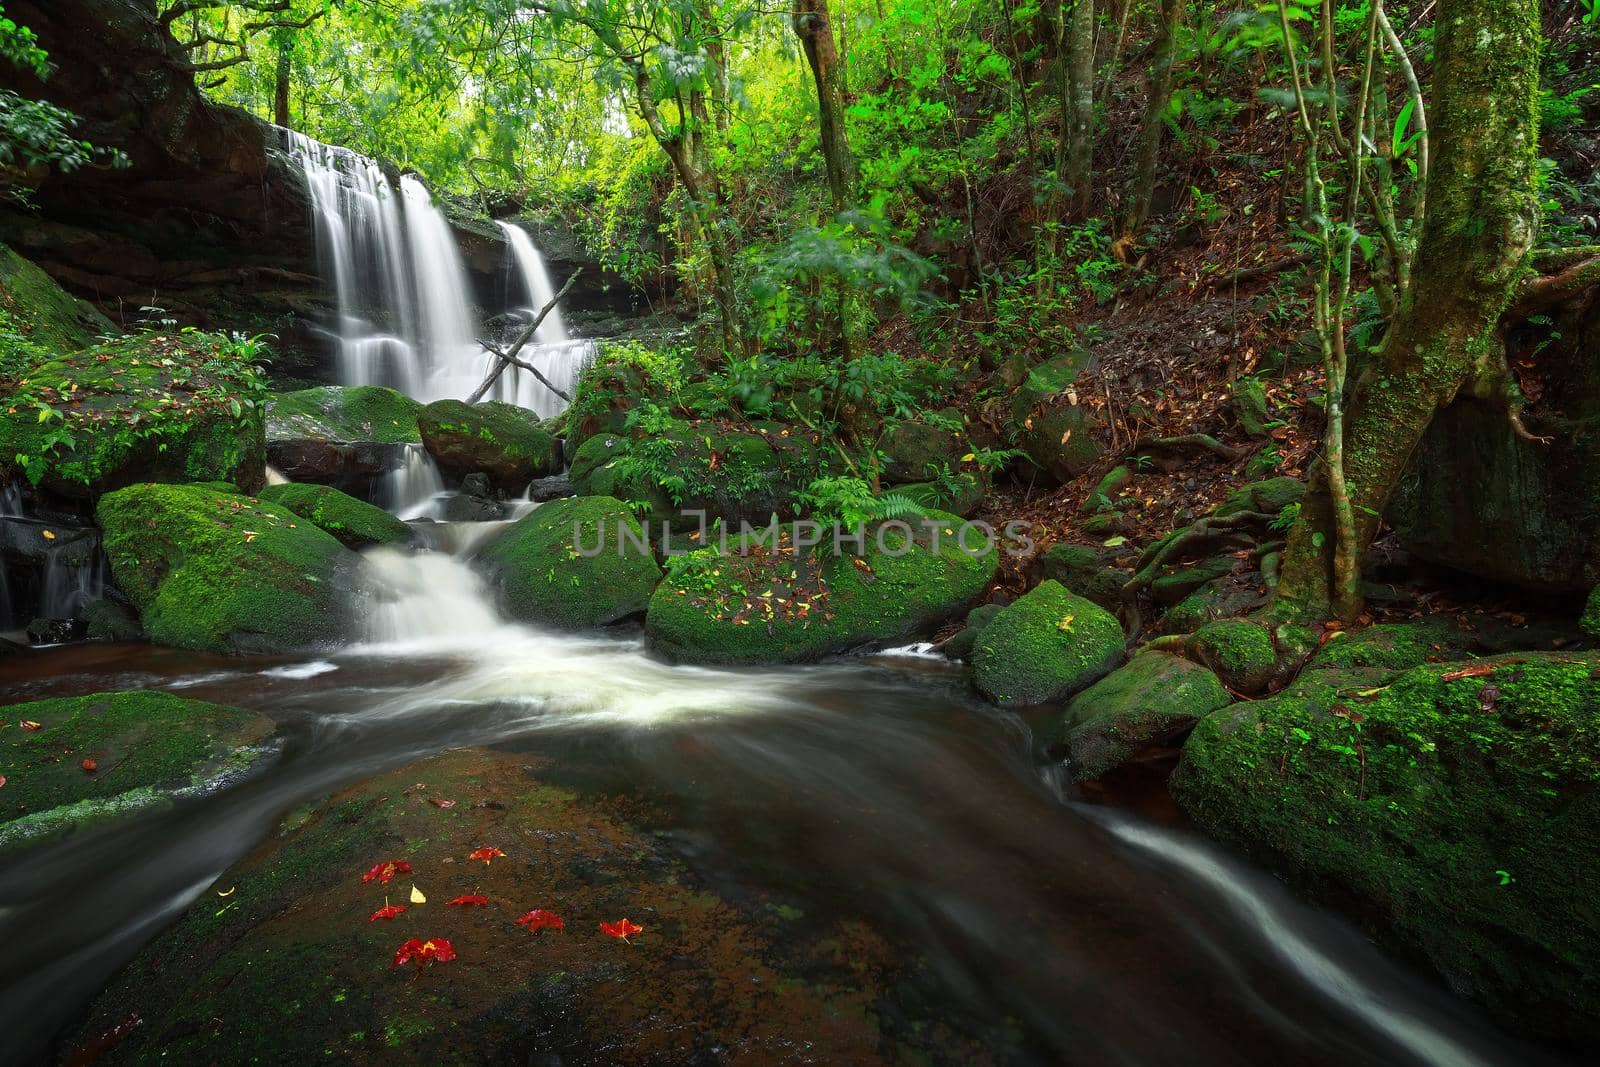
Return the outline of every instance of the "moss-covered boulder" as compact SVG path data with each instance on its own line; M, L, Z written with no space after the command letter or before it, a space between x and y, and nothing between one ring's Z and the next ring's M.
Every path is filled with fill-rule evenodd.
M933 513L916 521L877 523L862 530L865 549L846 538L835 552L831 532L819 546L794 545L787 527L779 538L729 547L725 554L718 545L675 558L650 603L645 626L653 648L676 660L726 664L801 662L903 640L962 613L993 579L999 567L996 547L977 534L967 532L957 517Z
M964 435L949 427L960 423L959 412L948 408L939 420L917 419L897 421L888 428L879 440L878 447L885 457L882 479L889 484L914 483L936 479L941 472L954 472L961 466L961 457L969 451Z
M984 492L979 479L973 475L962 473L944 481L911 483L896 485L886 491L887 495L902 497L924 511L938 511L968 518L978 512L984 502Z
M644 806L596 803L549 780L560 769L526 753L462 750L385 773L292 818L128 963L91 1006L62 1058L105 1046L103 1035L129 1018L140 1018L106 1059L118 1063L304 1064L313 1062L450 1063L679 1064L720 1062L783 1063L795 1061L797 1034L808 1060L835 1065L878 1061L883 1036L875 1013L907 975L887 934L842 912L799 913L783 896L721 896L675 851L671 837L630 821ZM914 1016L899 1041L908 1057L969 1063L980 1054L973 1042ZM393 965L397 948L409 939L447 939L455 958L421 969ZM516 920L535 907L559 915L565 928L531 931ZM361 880L370 867L401 859L411 868L388 884ZM643 929L626 943L603 935L598 926L626 916ZM467 856L487 845L506 854L486 865ZM446 902L466 893L484 897L482 906L449 906ZM369 920L387 901L405 909L390 919ZM407 903L412 883L427 893L426 905Z
M1002 611L1002 606L995 604L983 604L972 609L968 614L962 629L942 642L937 648L950 659L964 660L970 657L983 630Z
M1073 384L1093 359L1087 351L1075 350L1053 358L1031 369L1010 399L1010 431L1013 439L1033 463L1028 472L1046 484L1064 483L1089 470L1098 460L1102 450L1094 435L1098 424L1085 405L1081 405Z
M1233 491L1212 513L1218 517L1227 517L1243 513L1254 512L1277 516L1287 507L1299 503L1305 495L1305 484L1294 478L1281 476L1243 485Z
M1207 624L1222 619L1241 616L1267 602L1259 573L1233 574L1207 582L1168 610L1159 622L1162 632L1172 634L1191 634Z
M1096 780L1126 763L1145 749L1171 743L1185 736L1202 717L1231 703L1232 698L1213 672L1184 658L1159 652L1144 652L1079 694L1068 706L1059 723L1057 736L1068 752L1072 774L1077 781Z
M981 633L972 657L975 685L986 698L1003 705L1035 705L1063 700L1078 693L1109 673L1125 656L1125 639L1119 620L1097 604L1071 593L1056 581L1045 581L1004 609Z
M644 612L663 574L637 520L623 502L604 496L566 498L544 503L506 529L483 549L479 557L507 613L520 620L571 629L606 625Z
M680 530L696 526L701 512L708 523L719 519L736 529L740 521L761 527L775 514L786 520L798 514L796 495L822 473L826 462L819 434L771 422L734 430L718 423L674 421L631 436L606 433L589 438L577 449L568 475L580 495L604 495L646 503L652 531L663 521Z
M7 385L41 359L89 347L98 336L117 332L113 324L101 314L71 296L35 264L0 243L0 385Z
M417 420L426 447L444 472L458 477L482 471L497 489L519 493L533 479L559 473L564 465L558 440L547 431L536 412L494 400L471 405L459 400L439 400L424 407Z
M240 771L259 755L253 747L272 734L272 723L257 713L153 692L105 692L87 696L41 700L0 708L0 720L10 725L0 731L0 774L6 781L0 793L0 852L160 802L170 789L198 786Z
M1120 604L1122 589L1132 575L1117 565L1127 554L1115 548L1060 542L1052 545L1033 561L1029 571L1036 581L1055 580L1071 592L1113 611Z
M102 496L97 509L106 557L117 585L139 610L146 633L153 642L191 649L254 653L309 647L335 640L343 633L349 589L360 559L329 534L279 504L190 486L143 484Z
M1456 990L1481 1001L1502 1019L1548 1038L1591 1044L1600 1036L1600 914L1593 889L1600 872L1600 728L1600 656L1528 654L1470 663L1427 665L1407 671L1387 686L1353 684L1309 693L1301 683L1270 700L1233 705L1202 720L1190 737L1170 786L1181 807L1204 829L1265 859L1305 893L1352 908L1369 929L1408 953L1428 960Z
M251 491L265 482L264 383L248 352L213 334L188 333L132 335L38 363L20 377L0 410L0 470L11 468L34 483L61 495L86 499L135 482L229 481Z
M268 441L315 440L331 442L372 442L392 445L422 442L417 420L423 405L393 389L376 386L323 386L274 395L269 403L267 415Z
M1596 586L1589 594L1579 620L1579 628L1587 637L1600 639L1600 586Z
M1277 675L1279 656L1271 632L1264 626L1247 620L1233 619L1213 622L1202 627L1188 638L1186 653L1193 659L1211 669L1230 690L1246 695L1258 695L1266 691Z
M287 483L264 487L258 495L260 499L283 507L332 535L347 547L358 549L380 544L405 544L413 538L410 527L390 513L328 486L302 483Z

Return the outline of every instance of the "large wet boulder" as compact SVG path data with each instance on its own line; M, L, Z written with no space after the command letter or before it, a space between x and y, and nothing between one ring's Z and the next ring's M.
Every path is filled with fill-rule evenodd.
M652 596L645 626L653 647L674 660L702 663L739 664L813 661L829 655L878 646L911 637L963 612L993 579L999 566L997 548L976 533L966 534L958 517L933 513L915 522L894 521L867 526L862 532L863 548L846 530L836 551L831 530L817 546L795 545L789 527L777 538L699 550L671 560L667 577Z
M781 519L793 518L799 506L796 496L822 472L825 462L819 433L770 422L734 429L718 423L672 420L665 425L629 436L604 432L591 437L577 449L569 474L576 491L585 495L604 495L646 503L652 531L663 521L679 531L697 526L702 512L707 523L720 519L737 531L740 521L761 527L775 514Z
M974 684L985 697L1001 705L1036 705L1063 700L1078 693L1109 673L1125 656L1125 637L1119 621L1102 607L1072 593L1053 580L1045 581L1004 609L980 634L972 658Z
M1029 370L1010 400L1010 431L1018 447L1025 452L1032 465L1024 464L1025 476L1034 476L1044 485L1064 483L1086 472L1099 460L1102 449L1093 435L1099 423L1080 400L1073 384L1093 360L1090 352L1079 350L1059 355Z
M1109 610L1115 610L1121 602L1122 590L1132 575L1125 567L1130 552L1122 546L1087 545L1062 542L1052 545L1031 562L1030 574L1036 581L1055 580L1070 592L1092 601Z
M91 346L98 336L117 332L112 323L99 313L71 296L37 266L0 243L0 333L9 335L0 346L0 382L7 382L41 359Z
M149 638L157 643L192 649L252 653L304 648L333 641L341 636L360 559L331 535L281 505L195 486L142 484L102 496L97 509L105 553L117 585L137 607Z
M677 855L671 838L626 820L642 808L590 801L550 780L536 755L472 749L448 753L350 787L286 823L135 957L97 998L68 1049L83 1049L129 1018L140 1019L108 1057L114 1062L303 1064L312 1062L618 1064L787 1063L799 1058L830 1065L876 1061L883 1035L871 1008L899 975L886 936L846 915L793 915L769 898L725 899ZM420 966L395 965L396 950L411 939L448 941L453 959ZM926 1045L914 1035L903 1039L918 1056L949 1050L950 1036L930 1027ZM599 930L625 916L641 929L625 942ZM387 883L362 877L391 860L408 868ZM536 908L560 918L561 928L517 924ZM469 855L484 846L504 853L485 865ZM447 904L464 894L483 898L481 904ZM426 904L410 903L412 885L426 892ZM400 910L389 919L372 917L388 903Z
M1206 715L1231 703L1232 697L1212 671L1188 660L1161 652L1143 652L1075 697L1061 717L1056 735L1068 752L1072 774L1077 781L1095 780L1123 765L1143 751L1181 739Z
M954 409L945 409L937 419L927 418L897 421L886 430L878 441L878 449L885 457L882 475L884 481L891 484L916 483L937 479L941 473L953 473L961 466L962 458L970 449L960 429L960 414Z
M417 421L426 447L444 473L458 477L479 472L485 474L496 489L519 493L534 479L560 473L564 466L559 443L533 411L493 400L471 405L459 400L439 400L424 407Z
M49 699L8 706L2 712L9 727L0 731L0 771L6 782L0 793L0 853L162 802L173 790L196 789L238 775L260 755L259 744L272 734L272 723L258 713L154 692L106 692L85 696Z
M1252 696L1265 692L1278 675L1279 653L1271 632L1267 627L1246 619L1228 619L1207 623L1188 638L1185 649L1189 657L1213 671L1231 691Z
M200 333L151 333L124 337L36 364L18 378L0 409L0 469L10 468L33 484L64 496L86 499L135 482L230 481L249 491L263 485L265 385L249 351L220 336Z
M258 495L261 500L280 505L332 535L349 548L360 549L382 544L405 544L412 540L412 532L409 526L388 512L328 486L304 483L287 483L264 487Z
M372 499L383 476L405 466L422 442L416 419L423 405L395 390L376 386L324 386L273 395L268 405L266 431L268 461L292 482L327 484L364 499Z
M1600 656L1528 653L1486 660L1418 666L1387 683L1383 672L1315 670L1270 700L1233 705L1202 720L1188 740L1170 788L1185 812L1210 833L1265 859L1307 895L1351 908L1371 931L1435 967L1456 991L1481 1001L1502 1019L1546 1037L1591 1045L1600 1035L1600 919L1592 889L1600 873L1600 854L1593 846L1600 824Z
M569 497L542 504L510 526L483 549L479 557L506 612L516 619L568 629L601 626L643 613L663 574L636 518L623 502L607 497Z

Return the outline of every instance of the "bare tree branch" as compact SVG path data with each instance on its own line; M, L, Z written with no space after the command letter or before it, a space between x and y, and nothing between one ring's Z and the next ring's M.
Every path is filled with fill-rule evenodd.
M575 284L582 270L574 271L563 286L540 311L508 350L503 351L488 341L479 340L481 346L500 361L483 382L468 398L467 404L477 403L498 380L510 365L531 372L536 379L558 396L571 403L572 397L556 386L539 370L531 364L517 358L518 354L533 337L544 320Z

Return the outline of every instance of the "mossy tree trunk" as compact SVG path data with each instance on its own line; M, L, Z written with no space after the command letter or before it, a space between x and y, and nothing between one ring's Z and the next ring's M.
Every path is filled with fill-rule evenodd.
M1056 156L1056 180L1062 187L1057 196L1056 222L1061 222L1064 216L1079 217L1086 213L1090 201L1093 159L1094 112L1094 62L1095 0L1060 0L1056 22L1057 82L1061 112L1061 123Z
M1148 219L1153 199L1159 154L1172 94L1174 78L1173 60L1178 30L1183 17L1186 0L1162 0L1156 26L1156 36L1151 63L1149 93L1139 141L1137 158L1120 236L1129 244L1138 239Z
M1380 352L1363 369L1350 391L1344 450L1345 476L1354 513L1356 547L1364 549L1376 537L1383 511L1416 446L1437 412L1465 389L1491 393L1504 389L1503 316L1517 292L1537 231L1539 210L1536 196L1538 85L1542 39L1538 0L1441 0L1437 20L1432 142L1435 152L1427 211L1410 288ZM1317 470L1300 516L1290 536L1277 597L1280 604L1305 614L1326 613L1333 600L1334 511L1325 470Z

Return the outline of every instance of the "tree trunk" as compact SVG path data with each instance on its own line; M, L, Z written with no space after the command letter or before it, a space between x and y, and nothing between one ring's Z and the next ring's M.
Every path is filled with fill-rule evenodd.
M850 203L850 190L855 178L855 168L843 121L844 105L840 66L826 0L797 0L792 18L794 30L801 43L814 79L819 111L819 138L835 213L843 211Z
M1066 186L1065 205L1068 214L1077 218L1086 214L1090 204L1093 156L1094 114L1093 76L1094 72L1094 0L1062 0L1058 16L1057 35L1062 124L1057 156L1057 179Z
M279 127L290 128L290 87L292 71L292 40L283 40L278 44L274 100L274 121Z
M1365 549L1377 534L1381 515L1416 446L1437 412L1465 389L1494 396L1505 387L1504 346L1500 322L1517 289L1540 219L1536 193L1538 82L1542 41L1538 0L1441 0L1437 20L1432 142L1435 154L1427 214L1417 252L1413 281L1381 351L1362 370L1351 389L1345 443L1345 474L1355 515L1357 547ZM1332 601L1332 558L1335 541L1326 472L1318 470L1287 547L1277 601L1293 613L1324 615Z
M1166 123L1165 118L1171 99L1174 81L1173 58L1178 30L1182 20L1186 0L1162 0L1151 68L1148 102L1141 130L1137 158L1120 236L1128 245L1137 240L1147 223L1152 204L1159 154Z

